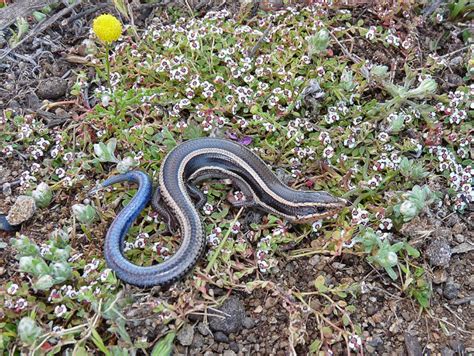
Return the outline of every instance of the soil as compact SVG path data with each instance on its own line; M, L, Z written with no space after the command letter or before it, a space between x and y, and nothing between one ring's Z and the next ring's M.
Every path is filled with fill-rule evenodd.
M365 339L364 344L365 353L376 355L419 355L424 354L463 355L474 351L474 310L473 306L474 286L474 258L472 250L460 248L458 253L452 253L446 266L430 267L428 249L433 240L443 240L452 251L474 241L473 215L459 216L436 210L427 212L405 228L405 234L416 239L418 248L426 259L426 266L432 282L433 292L430 311L420 313L419 306L405 295L389 278L355 255L329 256L314 256L290 260L283 254L279 257L280 274L266 277L283 289L306 290L314 281L315 273L323 275L329 283L361 283L363 287L360 293L346 301L356 307L352 322L363 325ZM95 1L93 5L84 0L69 16L71 23L62 19L9 54L0 65L0 81L3 87L0 91L0 108L12 108L23 113L39 110L43 99L68 101L67 90L75 80L75 71L82 66L77 59L83 51L81 41L88 36L90 19L105 11L116 13L111 4L81 16L91 6L99 6ZM185 331L194 334L183 335L175 342L176 354L218 354L287 355L290 318L280 295L273 295L261 289L250 294L232 291L242 304L248 319L239 331L226 334L220 331L210 333L199 319L189 321L193 328ZM22 232L39 243L52 231L68 219L70 214L69 207L75 198L70 196L57 196L48 213L40 212L22 228ZM368 52L374 53L374 60L401 71L405 58L397 57L384 47L374 48L368 41L359 40L353 44L352 53L363 57ZM410 25L410 19L394 17L393 21L417 38L421 54L429 51L430 39L440 34L440 28ZM0 158L0 186L7 182L16 182L28 163L18 156L14 159ZM19 278L10 248L0 249L0 284ZM297 346L297 354L307 354L312 341L320 336L314 316L306 320L305 346ZM72 112L66 105L66 110L57 108L54 113L41 117L60 131L62 122L83 112ZM441 37L439 56L463 47L458 35L453 34ZM137 13L135 22L138 27L145 25L156 9L151 6ZM461 64L452 66L450 76L440 72L438 79L450 85L460 73ZM13 195L0 198L0 213L6 213L17 195L13 184ZM356 7L354 11L368 23L379 21L372 13ZM327 300L315 298L312 302L313 308L327 308ZM333 348L334 354L345 354L347 345L342 341ZM75 241L76 246L85 251L89 250L88 241ZM307 238L297 248L311 247L311 239ZM10 235L0 231L0 241L6 241ZM147 328L148 332L158 336L160 330ZM443 33L449 33L451 25L447 24L442 29ZM150 307L137 314L149 316ZM201 8L203 13L213 5ZM329 316L333 310L325 310ZM448 332L443 332L443 325L447 328ZM134 325L136 332L141 329Z

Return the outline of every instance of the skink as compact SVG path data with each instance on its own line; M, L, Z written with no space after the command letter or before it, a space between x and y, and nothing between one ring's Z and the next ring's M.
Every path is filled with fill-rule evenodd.
M244 194L246 199L230 202L237 206L256 207L280 216L294 223L304 223L314 221L333 215L343 207L347 205L347 201L322 191L300 191L289 188L278 179L261 159L246 147L228 140L213 138L201 138L184 142L172 149L164 159L159 174L159 186L152 199L152 184L148 175L140 171L133 171L110 178L101 183L100 188L123 181L130 181L139 184L139 190L127 206L118 214L108 230L105 240L105 257L107 264L123 282L142 287L149 287L157 285L168 285L184 277L194 266L204 251L205 239L202 222L196 206L203 206L206 200L203 194L194 185L211 178L229 178ZM153 205L173 228L179 227L182 239L181 245L175 254L161 264L143 267L135 265L125 258L123 251L124 240L128 230L135 219L151 200ZM199 200L196 205L191 198Z

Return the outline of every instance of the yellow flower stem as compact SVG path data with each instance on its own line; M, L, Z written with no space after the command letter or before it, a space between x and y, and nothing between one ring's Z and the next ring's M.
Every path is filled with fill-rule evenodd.
M113 96L114 108L114 116L117 116L118 106L116 97L112 92L111 78L110 63L110 57L109 59L110 51L110 43L106 41L105 46L105 63L106 69L107 83L110 91L110 95Z
M106 41L105 48L105 61L106 69L107 81L109 89L112 90L110 75L110 58L109 60L110 44L107 42Z

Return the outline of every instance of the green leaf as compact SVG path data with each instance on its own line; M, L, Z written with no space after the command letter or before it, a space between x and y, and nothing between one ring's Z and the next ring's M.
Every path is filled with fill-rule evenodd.
M397 274L393 269L392 267L389 266L385 267L385 269L386 271L393 280L397 280L398 279L398 275Z
M420 256L420 252L409 244L407 243L405 243L404 247L407 252L411 257L418 258Z
M127 7L124 0L113 0L114 5L117 10L126 18L129 19L129 17Z
M309 351L312 353L315 353L319 351L321 347L322 344L320 340L319 339L315 339L311 344L309 347Z
M99 350L103 352L106 356L110 356L110 352L105 345L101 337L94 328L92 331L92 340Z
M90 356L86 349L84 348L86 347L80 346L78 347L77 347L74 353L75 356Z
M321 275L320 275L315 279L314 284L316 288L319 292L324 293L328 291L328 289L325 285L325 277Z
M192 139L199 138L204 136L204 134L203 130L201 126L197 125L189 124L184 130L183 134L183 138L187 140Z
M164 337L159 340L155 345L151 353L151 356L170 356L172 353L173 343L176 333L174 332L170 332Z

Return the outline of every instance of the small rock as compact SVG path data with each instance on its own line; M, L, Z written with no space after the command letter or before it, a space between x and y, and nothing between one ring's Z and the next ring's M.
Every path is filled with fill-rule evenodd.
M408 356L421 356L423 355L422 348L416 336L411 335L407 333L405 333L404 337L405 345L407 352Z
M449 245L446 241L439 239L441 240L435 240L431 242L427 249L427 253L430 259L430 264L434 266L447 266L450 261L452 252Z
M236 353L240 352L239 351L239 345L234 341L232 342L230 342L229 346L230 350L234 351Z
M444 78L448 85L453 87L457 87L463 84L463 80L462 77L454 73L447 73Z
M191 346L193 349L197 349L201 348L204 344L204 337L199 333L195 333L193 339Z
M242 322L242 326L246 329L252 329L255 325L256 324L254 320L252 318L248 317L246 317Z
M34 214L36 210L36 206L34 198L28 196L20 195L16 200L13 206L11 207L6 219L12 225L18 225L30 219Z
M210 331L208 325L205 324L201 322L201 323L198 324L197 327L198 330L201 335L205 336L209 335Z
M210 317L209 326L211 330L216 331L221 331L225 333L225 334L236 333L242 328L242 323L246 316L244 307L241 301L236 297L229 297L219 309L224 317Z
M247 338L246 341L249 343L256 343L257 340L255 335L254 334L250 334Z
M268 309L272 307L278 303L278 299L277 298L269 297L268 297L265 302L264 308Z
M458 295L460 287L460 285L452 281L448 281L445 285L443 291L443 296L447 299L452 300L450 299L455 299Z
M61 78L49 78L40 82L37 90L37 94L39 98L46 99L57 99L64 96L66 93L68 85L66 80Z
M227 335L222 332L218 331L214 333L214 340L218 342L222 342L227 343L229 342L229 339Z
M378 309L379 309L377 305L373 304L369 304L367 307L367 315L369 316L373 316L376 312L377 314Z
M456 246L452 249L452 253L455 254L460 254L469 252L473 250L474 250L474 245L468 242L464 242Z
M437 269L433 274L433 283L436 284L441 284L445 282L446 282L448 275L445 269Z
M319 255L315 255L309 259L308 262L311 266L317 266L315 265L319 264L320 260L320 256Z
M465 236L462 234L456 234L455 237L456 242L461 243L463 243L465 240Z
M335 263L332 263L332 267L337 270L343 270L346 266L345 264L337 262L333 262Z
M179 331L177 334L177 338L181 345L185 346L189 346L192 344L194 335L194 330L193 326L189 324L185 324Z
M5 272L5 268L4 267L0 267L0 276L2 276Z
M232 350L226 350L223 352L223 356L236 356L237 354Z
M383 341L381 337L379 335L375 335L371 340L367 341L367 344L371 346L375 349L376 349L382 346L383 345Z
M9 196L13 193L12 192L11 184L7 182L2 185L2 191L3 195L8 196Z

